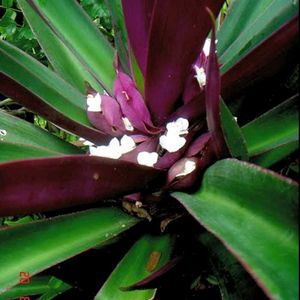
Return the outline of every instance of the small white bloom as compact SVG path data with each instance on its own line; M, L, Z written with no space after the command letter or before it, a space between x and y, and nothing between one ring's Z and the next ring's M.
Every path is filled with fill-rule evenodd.
M7 135L7 131L4 129L0 129L0 136L6 136Z
M84 145L88 146L92 146L95 144L91 142L87 140L86 140L83 138L79 138L79 142L80 140L83 144Z
M234 116L233 117L236 122L238 121L238 118Z
M139 153L137 157L137 160L140 165L144 165L150 167L152 167L157 163L158 159L158 154L155 152L149 152L143 151Z
M89 148L91 156L92 155L110 158L114 159L118 159L124 154L133 150L136 146L134 140L130 137L126 135L125 135L121 138L120 142L116 137L111 140L108 146L103 145L99 146L92 146Z
M166 126L168 133L173 134L180 135L189 133L188 132L187 130L189 126L189 123L187 119L182 118L178 118L176 121L168 123Z
M126 130L129 131L133 131L134 129L134 128L130 121L127 117L123 117L122 120L124 124Z
M196 64L194 68L196 73L195 77L197 80L201 89L202 88L206 85L206 74L204 68L198 68L200 67L196 66Z
M184 165L184 167L182 171L182 172L179 173L175 176L178 177L185 176L191 173L196 169L196 165L195 161L189 160L187 160Z
M209 55L210 50L211 40L210 38L207 38L204 44L203 51L206 57L210 56Z
M101 97L99 93L97 93L94 97L92 94L88 94L87 97L87 104L88 108L87 110L91 112L100 112L102 111L101 107L101 103L102 101Z
M134 141L130 136L125 135L121 138L120 143L120 145L122 154L128 153L129 152L133 150L136 146L136 145Z
M161 147L169 152L171 152L172 153L177 151L185 145L186 141L187 140L183 137L181 137L178 135L167 133L166 135L162 135L159 140L160 144Z
M166 126L167 130L166 134L161 136L159 140L160 142L160 146L164 149L165 149L169 152L175 152L177 151L185 145L186 141L187 140L183 137L180 136L188 133L189 122L187 119L183 118L178 118L176 121L168 123Z

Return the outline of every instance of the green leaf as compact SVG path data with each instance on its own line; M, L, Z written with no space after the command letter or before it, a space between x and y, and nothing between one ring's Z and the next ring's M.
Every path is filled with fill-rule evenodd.
M128 73L129 71L128 61L129 61L128 53L127 34L126 30L124 17L122 7L122 1L120 0L105 0L106 4L109 8L111 13L112 18L114 27L115 41L116 48L124 71Z
M216 277L222 298L222 300L247 300L260 299L260 290L255 284L252 279L249 275L241 265L229 251L225 248L223 244L219 241L211 234L206 232L207 233L202 234L197 237L200 242L204 245L209 253L209 263L211 266L213 274Z
M47 23L50 28L73 53L87 68L94 76L97 80L101 81L103 85L108 92L112 92L113 83L115 76L115 72L113 66L113 49L101 33L86 14L80 6L75 0L63 1L58 1L30 0L29 3L32 7Z
M285 158L299 148L299 142L297 141L294 141L274 147L273 149L262 154L252 157L251 160L252 162L261 166L267 168L271 166Z
M86 125L90 125L85 112L85 97L52 71L17 48L5 42L0 40L0 71L12 78L17 82L65 115L76 121Z
M138 64L134 55L132 51L130 50L129 52L131 68L132 77L134 78L136 85L141 94L144 95L145 90L144 83L144 77Z
M105 242L136 224L138 220L126 214L115 208L104 208L102 209L93 209L81 212L56 217L13 227L0 229L0 294L7 290L19 282L19 272L28 272L31 276L47 268L100 244Z
M148 276L154 271L163 266L170 258L171 252L173 248L174 237L169 235L159 236L146 235L137 241L118 265L101 289L95 298L101 300L148 300L153 299L156 292L156 289L133 291L121 291L119 287L127 287L143 279Z
M0 295L0 300L18 299L23 296L30 296L39 295L50 292L56 295L56 296L70 289L71 287L70 285L62 281L57 278L50 276L35 276L31 278L29 284L20 284L7 291Z
M298 226L297 222L298 204L298 186L290 180L282 177L274 173L250 164L231 159L227 159L216 163L206 171L200 190L194 194L177 193L173 194L198 221L221 240L226 246L237 258L272 299L281 300L297 300L299 295L298 284Z
M0 136L0 161L3 161L36 157L56 156L64 154L81 154L84 152L76 147L52 135L46 131L27 122L19 118L14 117L4 112L0 112L0 129L5 131L5 135Z
M220 106L221 121L221 125L226 143L232 157L243 160L248 160L249 158L246 142L242 132L235 119L228 108L222 99Z
M298 123L299 119L298 106L298 95L297 95L286 101L247 124L241 129L246 139L250 156L256 156L267 152L274 149L275 150L282 146L292 143L295 144L298 140L299 132Z
M219 60L222 65L221 72L223 73L236 63L252 49L269 36L281 26L298 13L299 5L299 0L273 0L247 1L237 0L233 2L232 7L222 26L218 36L218 42L217 46L219 55Z
M86 92L85 82L88 82L96 91L102 91L102 87L95 79L85 68L77 58L53 32L41 16L24 0L18 0L18 3L22 10L31 28L38 40L46 55L54 69L58 73L67 81L82 93Z
M13 0L2 0L2 4L5 8L9 8L13 6Z

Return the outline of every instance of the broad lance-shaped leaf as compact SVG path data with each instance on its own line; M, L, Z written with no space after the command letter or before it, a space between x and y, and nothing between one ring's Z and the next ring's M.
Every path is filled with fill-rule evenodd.
M63 208L112 198L132 193L148 188L150 183L163 172L159 170L142 166L128 162L85 155L77 155L75 156L68 156L11 162L0 164L0 216L5 216L38 212Z
M129 64L128 43L128 39L126 31L125 22L122 7L122 1L120 0L105 0L106 5L108 6L111 14L113 26L114 27L115 43L118 54L118 58L119 56L124 71L128 73L129 73ZM132 7L136 6L137 2L136 4Z
M206 73L207 80L205 88L206 117L208 129L211 135L212 141L212 146L216 156L219 158L224 157L228 151L224 137L223 131L221 125L221 116L220 109L221 95L220 97L221 89L221 82L218 61L216 53L215 34L215 29L213 26L212 35L212 39L208 61ZM212 19L212 21L214 17L215 16L211 15ZM206 13L211 14L211 11Z
M0 229L0 294L6 291L19 282L19 275L20 271L27 272L32 276L56 264L91 248L101 243L105 243L112 238L136 224L139 220L128 215L116 208L103 208L101 209L93 209L76 213L60 216L44 220L7 228Z
M224 246L224 245L211 234L207 232L206 233L198 235L197 238L202 245L204 245L209 253L209 265L211 266L213 274L216 278L222 297L222 300L247 300L262 299L262 293L248 273L229 251Z
M245 161L249 159L249 156L246 141L241 129L238 125L237 121L230 111L222 99L220 104L221 124L222 129L227 146L232 157Z
M273 299L280 300L297 300L299 295L298 284L298 222L297 218L298 206L298 186L292 181L257 166L231 159L218 161L206 171L200 190L194 194L174 193L173 196L180 201L193 217L222 241L227 248L231 251L268 295Z
M4 131L0 138L0 161L4 161L21 159L46 156L57 156L65 154L80 154L84 152L76 147L60 139L44 130L21 119L0 111L0 130Z
M254 16L244 30L234 39L233 43L225 47L219 58L222 65L223 63L222 70L227 70L235 64L243 56L269 36L280 27L294 17L298 15L299 5L299 1L297 0L286 1L278 0L267 0L268 4L269 5L264 5L266 0L261 0L260 11L256 14ZM230 23L230 15L228 15L229 21ZM237 3L244 1L236 1ZM248 11L244 14L248 15ZM238 18L238 20L243 19L243 18ZM276 46L280 48L280 45Z
M113 66L113 50L109 43L85 13L76 0L60 1L28 0L28 2L32 7L44 20L49 27L73 53L93 76L102 83L102 85L108 92L112 91L113 82L115 77L115 72ZM72 23L76 21L76 26Z
M137 1L131 0L122 0L122 5L125 18L126 27L129 40L130 46L133 51L134 55L143 74L145 77L147 62L148 44L150 24L152 18L152 14L155 0L141 0Z
M44 52L49 60L55 71L82 93L86 92L85 82L88 82L96 90L100 91L103 89L98 81L87 71L85 67L64 43L54 34L45 21L28 3L28 1L22 0L18 0L18 3L22 10L31 28L38 40Z
M228 71L221 68L222 78L222 96L225 100L229 99L238 94L246 88L252 85L256 82L270 77L279 72L283 66L285 66L298 40L298 34L299 30L298 25L298 17L295 17L281 27L268 38L261 43L248 54L244 56L233 66Z
M57 296L62 293L72 288L70 285L62 281L55 277L51 276L47 276L43 275L44 276L35 276L31 278L29 283L25 284L19 284L6 292L0 295L0 300L17 299L25 296L23 295L30 296L46 294L50 293L54 295L52 296Z
M156 292L155 288L141 291L122 291L120 288L133 284L150 274L165 264L170 258L173 249L174 239L176 237L169 235L158 236L150 235L145 235L137 241L121 261L105 283L95 298L101 300L148 300L153 299Z
M85 97L69 84L49 69L28 55L17 48L5 42L0 40L0 91L7 96L15 100L29 109L39 114L54 123L65 129L89 140L100 143L107 140L106 136L91 126L86 114L86 101Z
M253 156L264 153L281 145L293 142L298 141L299 130L298 126L299 118L298 106L299 95L296 95L247 124L242 129L243 133L247 141L249 153Z
M196 0L192 0L187 3L180 0L165 0L163 1L156 1L154 7L149 38L147 64L145 80L145 100L154 119L155 125L164 123L166 119L172 112L178 99L182 92L185 81L192 65L201 51L206 37L211 28L211 21L206 9L207 6L215 15L217 15L224 1L222 0L210 1L206 0L200 1Z

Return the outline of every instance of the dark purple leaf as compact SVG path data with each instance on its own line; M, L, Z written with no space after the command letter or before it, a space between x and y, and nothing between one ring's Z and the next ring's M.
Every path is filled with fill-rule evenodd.
M155 178L164 173L156 169L145 167L128 162L84 155L77 155L42 159L8 162L0 165L0 216L5 216L21 214L26 214L59 209L72 206L89 203L112 198L140 191L149 188L149 185Z
M243 58L222 76L222 95L226 100L241 93L246 88L258 81L274 76L286 63L289 59L290 53L298 41L299 28L298 21L298 16L297 16L285 24Z
M122 0L123 12L124 12L125 20L129 41L134 54L141 70L144 75L146 74L146 66L148 47L148 38L149 30L153 7L155 0Z
M135 128L142 132L147 133L148 131L147 125L149 128L153 127L150 114L142 96L136 87L134 82L129 76L119 70L114 85L114 93L117 100L121 108L124 115L129 119L133 126Z
M163 1L156 1L154 6L150 32L149 33L149 44L145 82L145 96L146 102L153 117L155 125L160 125L164 123L169 115L173 110L176 102L182 93L186 78L191 69L192 64L196 61L197 57L201 51L206 37L211 28L211 21L206 9L207 6L217 15L224 1L218 0L213 1L205 0L191 0L187 3L181 0L165 0Z
M44 118L77 135L91 141L95 143L102 143L107 141L108 139L107 135L91 127L88 127L78 123L59 112L36 96L17 83L7 76L0 72L0 89L2 93L11 98L15 100L22 105L44 117Z
M208 63L206 72L207 80L205 90L206 112L207 123L209 131L211 135L211 140L213 149L218 158L220 158L227 154L227 150L226 143L224 139L223 133L221 125L220 110L220 101L221 83L219 69L218 61L216 53L216 49L215 40L216 40L214 27L213 26L210 50L208 59Z

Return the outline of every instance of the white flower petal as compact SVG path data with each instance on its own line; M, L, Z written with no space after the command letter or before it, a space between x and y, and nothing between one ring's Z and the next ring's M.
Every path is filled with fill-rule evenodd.
M175 176L178 177L185 176L193 172L196 168L196 162L192 160L187 160L184 165L184 170L183 168L182 172L179 173Z
M109 144L108 147L113 149L120 148L120 143L119 141L116 137L112 139Z
M197 66L195 66L196 75L195 77L197 80L201 89L202 88L206 85L206 76L204 68L200 68Z
M87 106L88 106L87 110L91 112L100 112L102 111L101 106L101 101L102 103L101 97L99 93L97 93L94 97L92 94L88 94L87 97Z
M130 136L125 135L121 138L120 142L121 146L121 152L124 154L129 152L133 150L136 146L135 142L134 141Z
M158 160L158 154L155 152L151 152L142 151L144 152L140 152L137 157L137 160L140 165L144 165L146 166L153 167L154 165Z
M133 131L134 129L134 128L130 121L127 117L123 117L122 120L124 124L126 130L129 131Z
M211 41L211 39L207 38L204 45L203 50L204 53L207 58L209 56Z
M166 135L162 135L159 140L160 144L160 145L162 148L167 150L167 151L172 153L177 151L182 148L185 144L186 143L186 139L183 137L178 136L180 135L168 134Z

